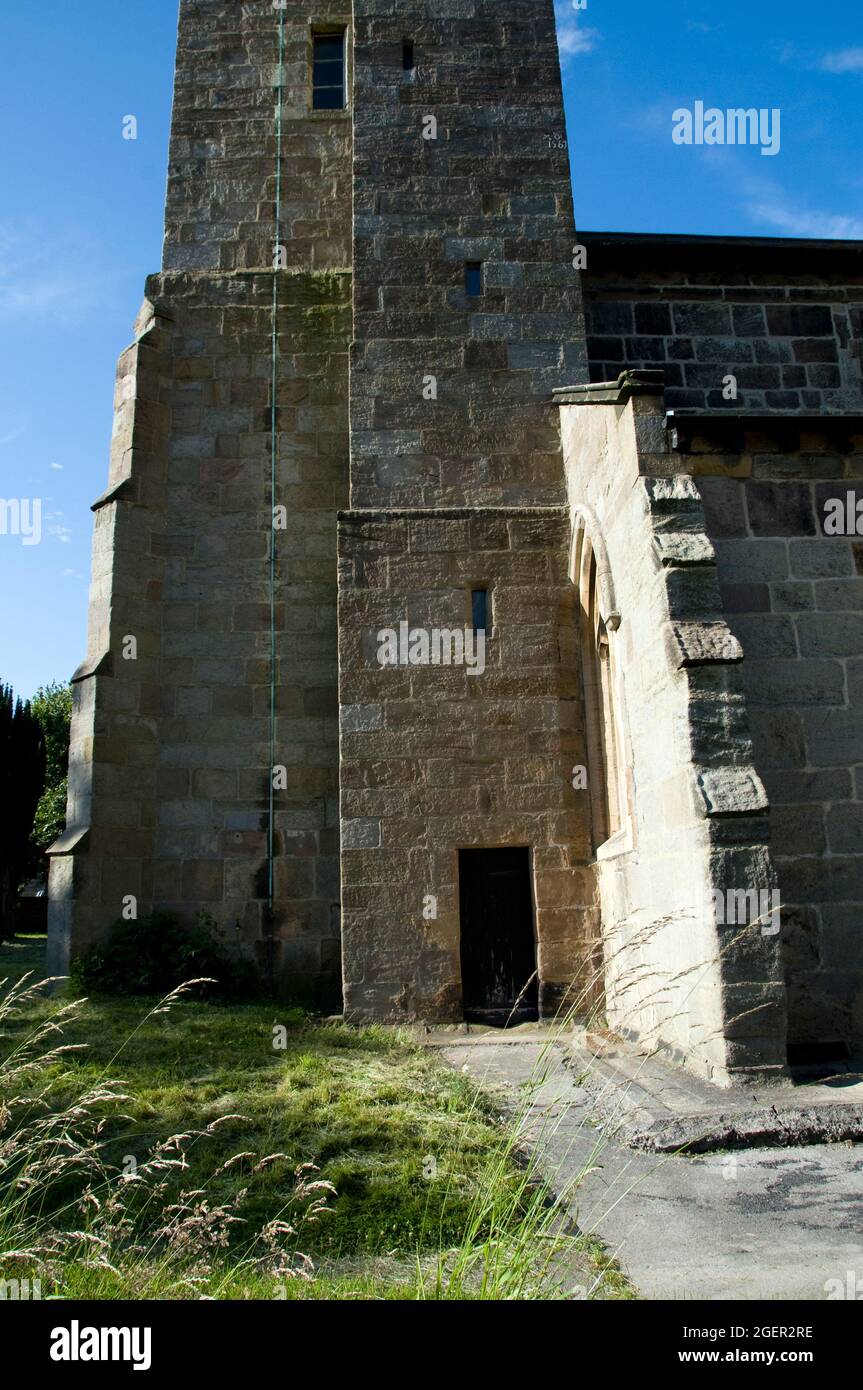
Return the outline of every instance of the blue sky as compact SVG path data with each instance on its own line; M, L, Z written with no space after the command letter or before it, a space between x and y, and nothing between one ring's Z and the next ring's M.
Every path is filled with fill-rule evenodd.
M39 5L4 5L0 21L3 79L0 94L0 498L42 498L42 541L25 547L20 536L0 535L0 677L25 697L46 681L67 678L84 655L92 502L106 487L114 367L141 303L145 275L159 266L177 0L42 1ZM577 221L586 230L863 238L863 22L859 0L712 0L588 0L585 7L557 0ZM757 148L680 146L671 141L672 112L700 101L714 107L780 108L781 152L768 158ZM137 117L138 140L122 139L123 118Z

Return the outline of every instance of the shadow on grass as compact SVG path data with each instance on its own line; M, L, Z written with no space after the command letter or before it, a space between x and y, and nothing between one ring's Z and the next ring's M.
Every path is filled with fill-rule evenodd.
M102 1138L105 1162L130 1170L166 1135L202 1128L225 1116L242 1114L205 1141L190 1144L184 1187L206 1183L208 1199L217 1203L236 1190L236 1174L209 1175L238 1149L286 1154L292 1164L312 1162L337 1189L331 1212L305 1234L308 1253L333 1257L435 1249L458 1240L491 1150L501 1137L489 1105L466 1080L447 1071L423 1049L391 1030L373 1027L357 1030L338 1023L317 1023L300 1010L271 1003L225 1005L179 1001L165 1014L142 1019L158 1000L93 998L64 1029L64 1042L85 1047L50 1070L53 1101L60 1105L102 1077L119 1078L129 1096L123 1117L110 1116ZM276 1168L248 1177L244 1214L249 1223L264 1222L283 1198L283 1174ZM0 947L0 977L21 977L28 969L43 973L40 942L24 939ZM34 1006L38 1015L49 1017L54 1001L44 1000ZM13 1037L26 1026L22 1020L6 1030Z

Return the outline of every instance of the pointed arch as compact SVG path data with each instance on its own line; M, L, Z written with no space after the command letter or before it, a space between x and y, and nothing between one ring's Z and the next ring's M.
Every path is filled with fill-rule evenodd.
M619 674L619 655L616 638L621 622L608 555L595 517L586 505L573 507L570 576L578 597L578 616L594 853L600 858L630 845L629 779L626 768L624 726Z

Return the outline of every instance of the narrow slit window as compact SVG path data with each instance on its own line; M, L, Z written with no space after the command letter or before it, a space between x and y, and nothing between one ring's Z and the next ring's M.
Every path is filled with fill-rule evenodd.
M317 34L313 37L312 105L314 110L343 110L345 105L345 32Z
M468 297L477 297L481 295L483 290L483 268L481 262L467 262L465 268L465 291Z
M414 73L416 64L415 63L414 42L410 40L403 40L403 69L405 73Z
M486 631L488 626L488 589L472 589L471 601L472 617L472 624L474 631Z

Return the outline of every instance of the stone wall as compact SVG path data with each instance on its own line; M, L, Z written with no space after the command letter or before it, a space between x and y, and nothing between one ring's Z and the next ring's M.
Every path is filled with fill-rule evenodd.
M528 846L531 851L541 1011L545 1017L584 1002L597 967L598 918L586 796L573 788L573 767L585 759L571 586L567 578L568 518L565 509L480 509L348 512L340 518L340 601L342 864L345 1006L348 1018L462 1020L458 848ZM484 673L471 676L465 666L381 666L379 633L407 621L414 628L460 629L468 620L470 588L486 584L491 607ZM427 898L435 899L435 918L423 917Z
M776 879L768 844L767 800L757 775L740 682L740 648L724 623L715 562L698 491L668 447L661 381L622 379L620 384L559 392L570 503L586 519L604 568L602 603L609 628L628 799L619 835L597 847L609 1026L664 1051L715 1082L726 1083L736 1072L775 1074L785 1062L785 1002L776 937L763 933L758 911L737 912L738 890L773 891Z
M117 367L108 490L95 503L87 656L73 676L73 708L68 785L67 830L51 851L48 957L50 974L66 975L72 953L89 946L121 912L129 895L145 903L152 899L153 842L158 750L157 722L161 709L159 664L164 560L160 543L165 517L173 324L147 304L136 325L137 339L121 356Z
M582 233L579 239L587 248L588 267L583 276L591 380L614 381L623 369L661 369L665 375L667 405L671 410L780 411L786 413L814 414L860 410L863 364L863 245L859 243ZM724 383L729 374L735 378L736 396Z
M860 474L863 337L863 248L862 244L596 234L580 237L589 252L585 288L591 375L596 381L615 377L623 366L659 370L664 380L679 468L695 475L706 508L707 530L716 547L725 615L745 654L742 679L753 737L755 762L771 800L771 840L782 901L782 947L788 994L788 1041L793 1045L842 1043L858 1047L863 1029L863 952L857 926L863 901L862 842L855 829L860 716L855 662L863 656L863 570L855 537L828 537L823 532L824 502L852 490ZM726 374L735 376L737 395L722 392Z
M558 423L548 404L552 387L587 378L578 274L574 268L572 199L552 0L478 0L417 4L415 0L355 0L354 329L351 382L352 505L360 508L481 505L555 505L563 500ZM483 263L483 293L469 298L464 289L467 262ZM415 73L403 71L403 40L414 42Z
M351 114L310 111L310 15L294 0L285 7L285 64L279 69L279 10L227 0L186 0L181 4L163 272L147 281L148 311L157 326L122 358L112 478L129 477L97 513L88 667L80 672L70 775L69 831L55 857L53 938L59 963L107 928L131 895L140 916L157 907L213 921L230 948L253 957L277 989L331 1007L339 998L336 580L336 511L347 503L350 310ZM271 764L283 769L273 816L273 913L269 913ZM276 99L282 108L281 221L276 227ZM314 23L342 19L341 4L320 0ZM125 635L138 640L137 660L122 659ZM273 270L276 244L285 247L287 269ZM275 493L270 486L273 426L277 445ZM284 508L284 524L273 530L273 505Z
M158 906L210 914L231 943L258 957L261 967L292 993L332 1004L338 997L338 826L335 512L347 501L347 352L350 333L349 274L288 272L279 275L277 432L278 444L276 504L285 508L285 524L275 532L275 765L285 770L274 800L274 922L268 921L268 821L270 769L270 364L272 277L264 274L226 277L167 275L151 279L148 290L175 313L173 427L169 450L167 518L159 546L165 558L160 674L161 696L154 901Z
M723 1083L737 1071L774 1073L784 1061L787 974L791 1041L860 1040L863 987L856 925L863 899L861 558L856 540L823 535L822 502L860 476L863 438L850 418L829 427L810 418L860 410L861 246L587 235L590 368L585 345L552 0L353 0L321 0L316 8L182 0L162 273L150 278L134 344L120 357L109 489L97 503L88 657L76 674L67 831L52 853L51 969L100 935L128 903L206 918L281 991L330 1008L338 999L341 895L346 1006L351 1017L460 1019L458 849L529 847L542 1014L595 1001L601 903L609 1022ZM589 759L571 535L587 525L597 539L615 663L626 798L622 830L597 848L590 798L572 777ZM486 588L492 606L485 669L380 664L381 629L468 629L472 588ZM312 112L308 63L313 26L351 24L355 110ZM717 918L716 897L776 890L785 903L781 936L764 933L761 918ZM691 412L800 416L796 427L726 419L718 438ZM481 292L468 294L467 264L482 265Z
M746 652L743 677L758 768L771 800L771 838L783 900L782 941L788 990L789 1042L796 1044L843 1042L858 1047L863 1036L863 818L860 771L863 760L863 552L859 538L824 535L825 500L859 494L863 465L863 422L825 420L802 431L786 423L740 431L704 423L687 442L716 549L727 621Z
M351 111L311 111L310 106L310 37L313 24L350 24L351 0L317 0L313 9L298 0L286 0L280 11L270 3L241 3L237 0L181 0L166 204L163 267L165 271L224 271L272 266L276 179L276 91L281 90L283 208L281 240L289 269L322 270L350 267L351 215L350 173ZM284 64L279 72L279 15L284 16Z
M597 934L586 800L572 788L572 767L584 757L571 599L566 578L567 529L559 425L550 390L587 375L564 118L552 0L355 1L354 240L354 339L351 367L351 508L340 520L340 659L344 990L350 1018L462 1018L459 952L458 849L525 845L531 849L542 1011L553 1015L585 981ZM483 676L439 668L380 668L375 634L405 621L413 627L461 628L468 621L472 584L488 588L494 622ZM468 295L467 263L482 263L482 292ZM413 42L415 70L404 70L403 41ZM422 918L426 897L437 899L436 920Z

